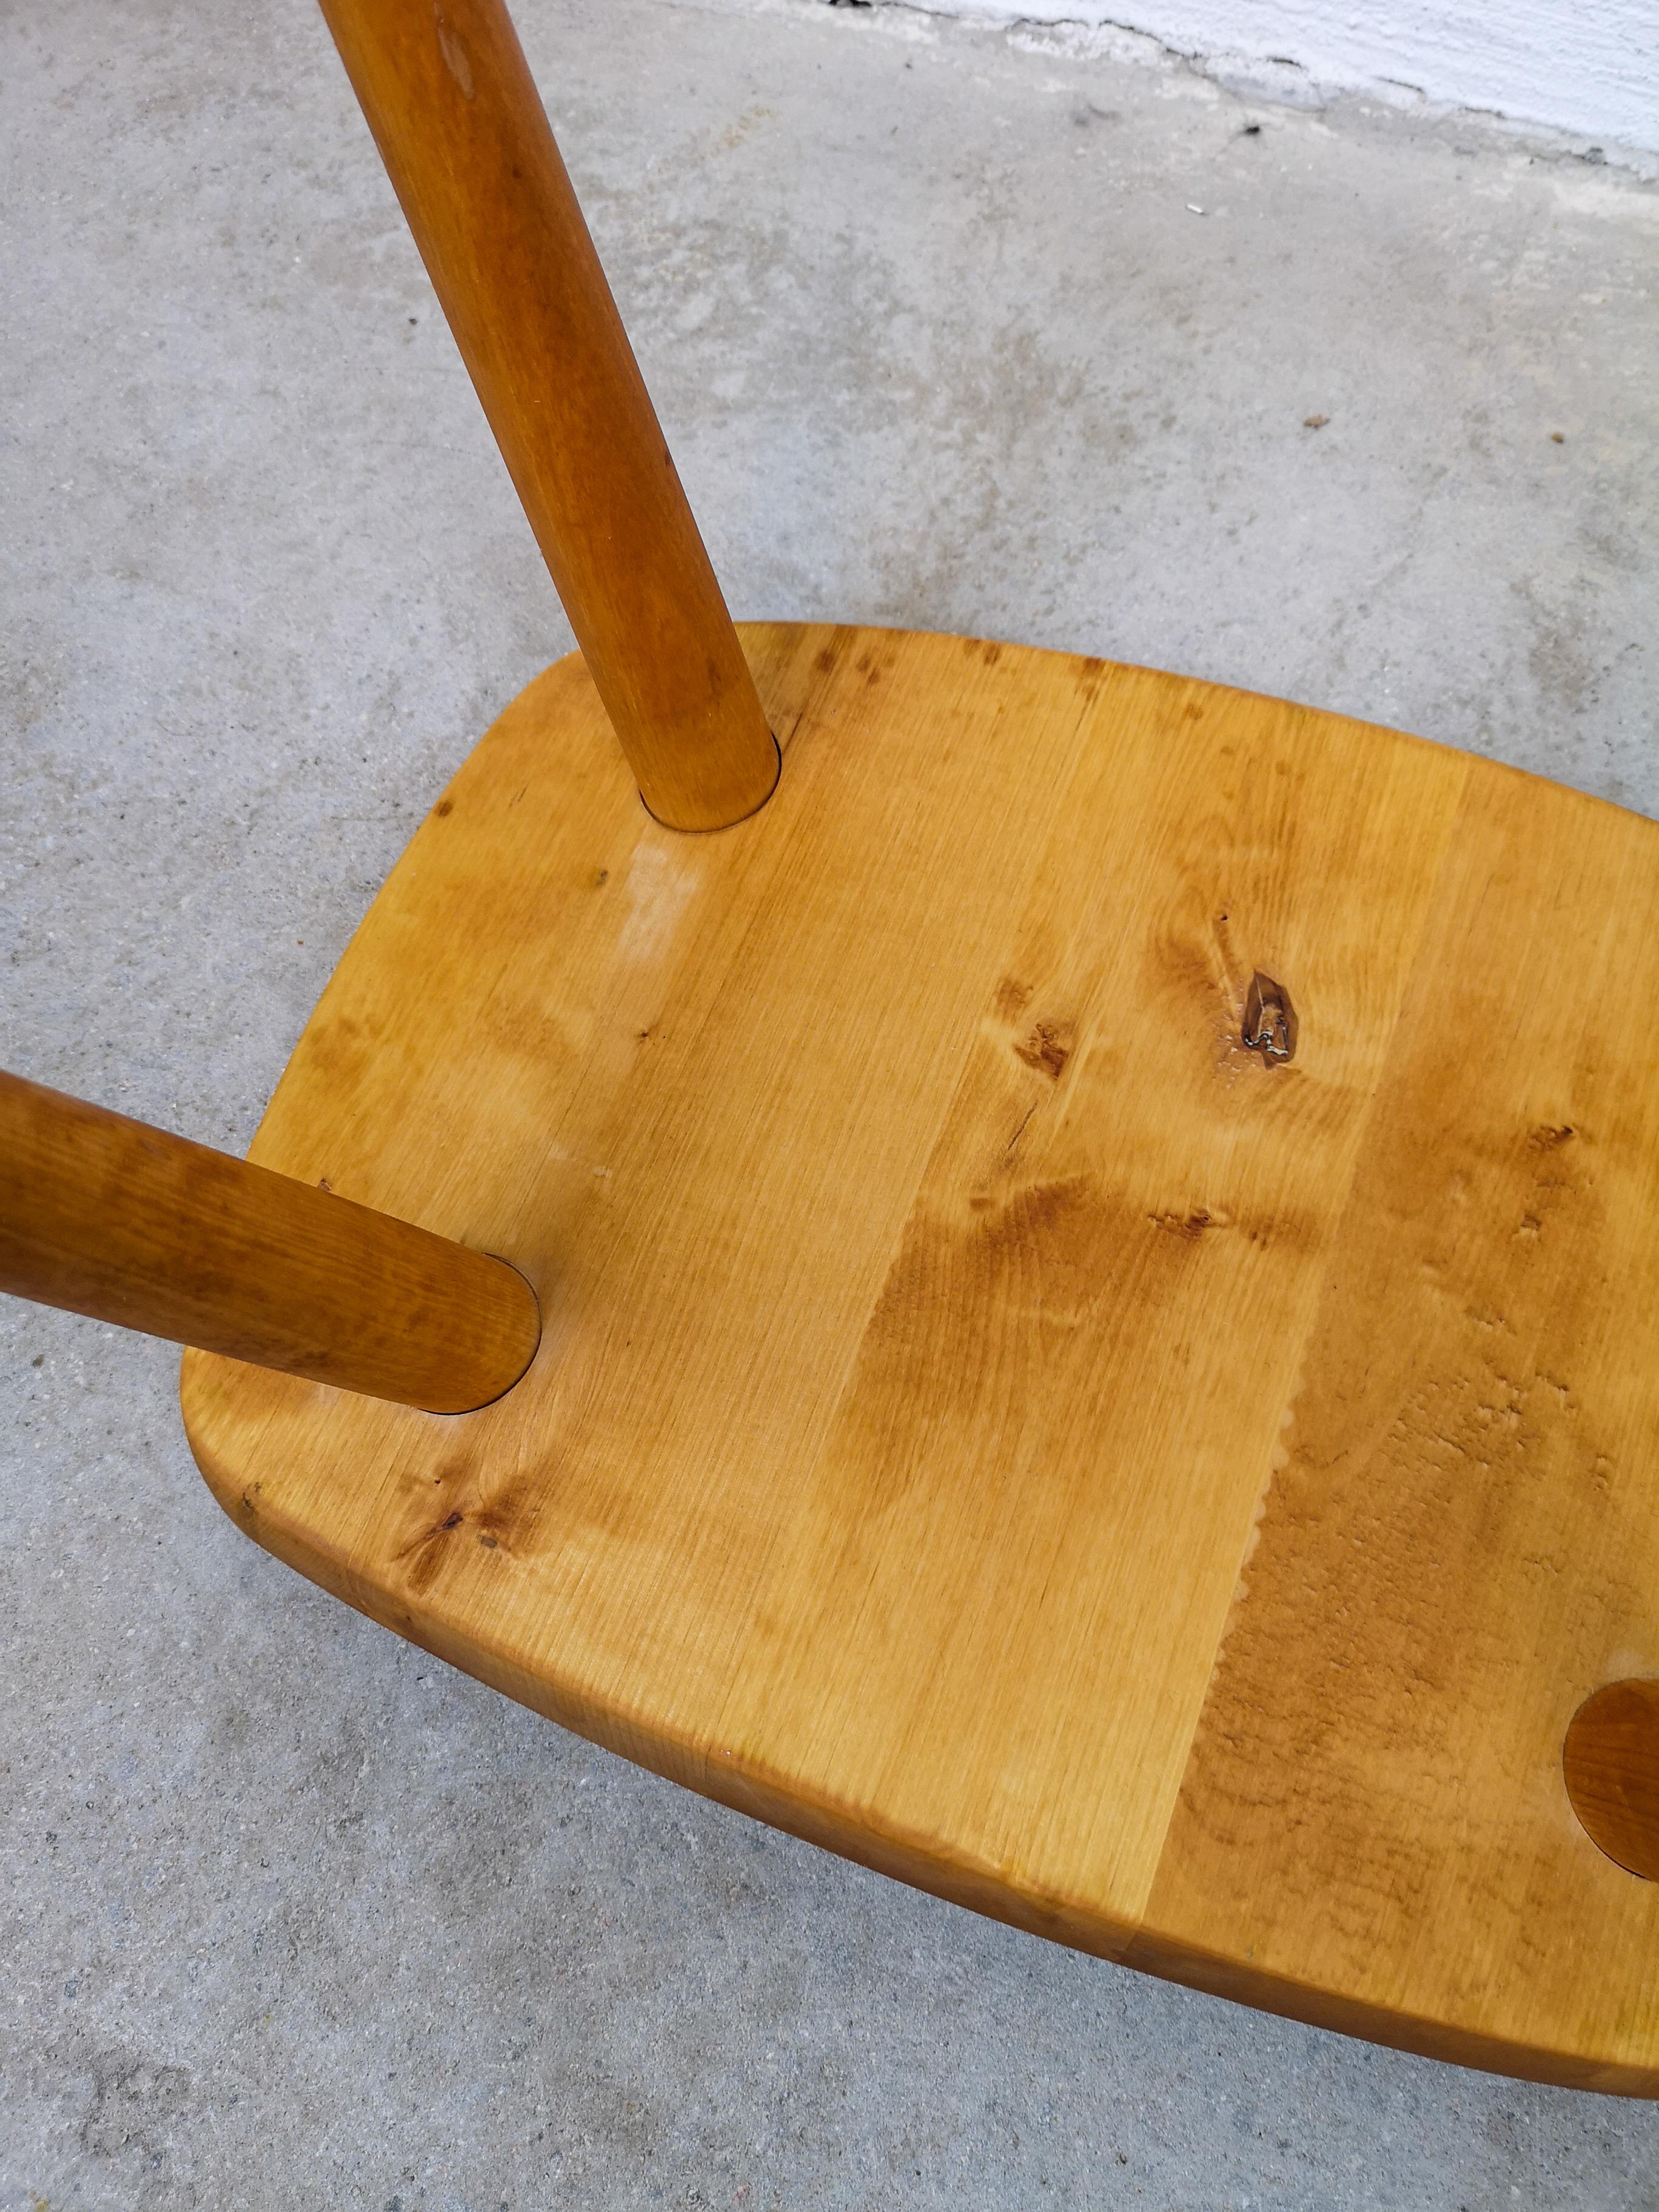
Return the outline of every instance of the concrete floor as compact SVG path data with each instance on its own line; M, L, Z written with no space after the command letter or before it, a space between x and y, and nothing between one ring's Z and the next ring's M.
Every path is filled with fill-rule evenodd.
M168 1348L9 1301L0 1315L3 1847L1 2206L526 2212L550 2204L778 2206L1632 2208L1659 2206L1659 2118L1649 2108L1490 2080L1251 2014L1044 1946L778 1838L568 1738L366 1624L252 1548L214 1508L181 1443ZM896 12L524 0L525 36L735 609L977 631L1169 665L1406 726L1659 811L1653 639L1659 590L1659 195L1635 178L1478 127L1252 106L1174 66L1131 67L1049 36L967 30ZM362 909L465 748L568 634L314 10L55 0L0 27L6 319L0 374L4 502L4 1064L211 1141L240 1147Z

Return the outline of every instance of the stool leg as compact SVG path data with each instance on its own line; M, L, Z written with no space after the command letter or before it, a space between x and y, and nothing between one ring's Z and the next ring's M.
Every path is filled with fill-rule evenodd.
M652 814L672 828L709 830L740 819L763 803L775 782L779 759L735 633L505 5L495 0L320 0L325 17L599 693Z
M501 1395L525 1371L539 1340L539 1310L528 1282L507 1264L339 1196L0 1072L0 1290L349 1390L445 1413L471 1410Z

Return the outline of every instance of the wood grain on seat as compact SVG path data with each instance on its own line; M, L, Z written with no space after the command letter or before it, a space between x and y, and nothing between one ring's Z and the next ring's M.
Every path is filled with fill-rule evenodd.
M226 1510L268 1547L374 1617L567 1725L727 1802L1020 1926L1306 2018L1478 2064L1646 2095L1659 2092L1659 1893L1596 1849L1568 1802L1560 1749L1571 1716L1602 1682L1659 1669L1659 829L1595 800L1383 730L1169 676L965 639L766 624L743 632L786 766L764 812L712 837L676 837L644 812L580 660L550 668L481 741L388 881L305 1031L253 1157L514 1261L541 1298L543 1342L526 1378L495 1407L447 1420L191 1354L183 1387L192 1446Z

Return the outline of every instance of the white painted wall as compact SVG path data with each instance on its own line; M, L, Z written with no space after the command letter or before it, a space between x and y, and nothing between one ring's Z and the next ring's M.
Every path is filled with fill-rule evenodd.
M1494 112L1517 122L1553 127L1616 149L1659 150L1659 0L919 0L930 11L989 20L1115 27L1146 33L1186 55L1269 76L1287 62L1316 89L1370 90L1398 98L1417 94L1432 104Z

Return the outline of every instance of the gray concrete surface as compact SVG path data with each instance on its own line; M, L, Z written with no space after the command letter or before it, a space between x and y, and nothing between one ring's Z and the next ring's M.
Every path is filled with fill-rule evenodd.
M252 1548L214 1508L181 1443L167 1347L0 1301L4 1540L0 1543L0 2206L490 2212L567 2205L1410 2208L1410 2212L1659 2206L1659 2121L1650 2109L1486 2079L1261 2018L1043 1946L778 1838L562 1735L353 1616ZM1659 198L1613 170L1465 127L1251 107L1190 76L889 12L525 0L526 37L735 606L747 613L884 619L1079 647L1295 695L1506 757L1652 811L1659 804L1655 709ZM64 0L7 9L0 30L3 247L3 1064L213 1141L240 1146L364 904L472 737L568 636L317 18L303 0L250 9Z

